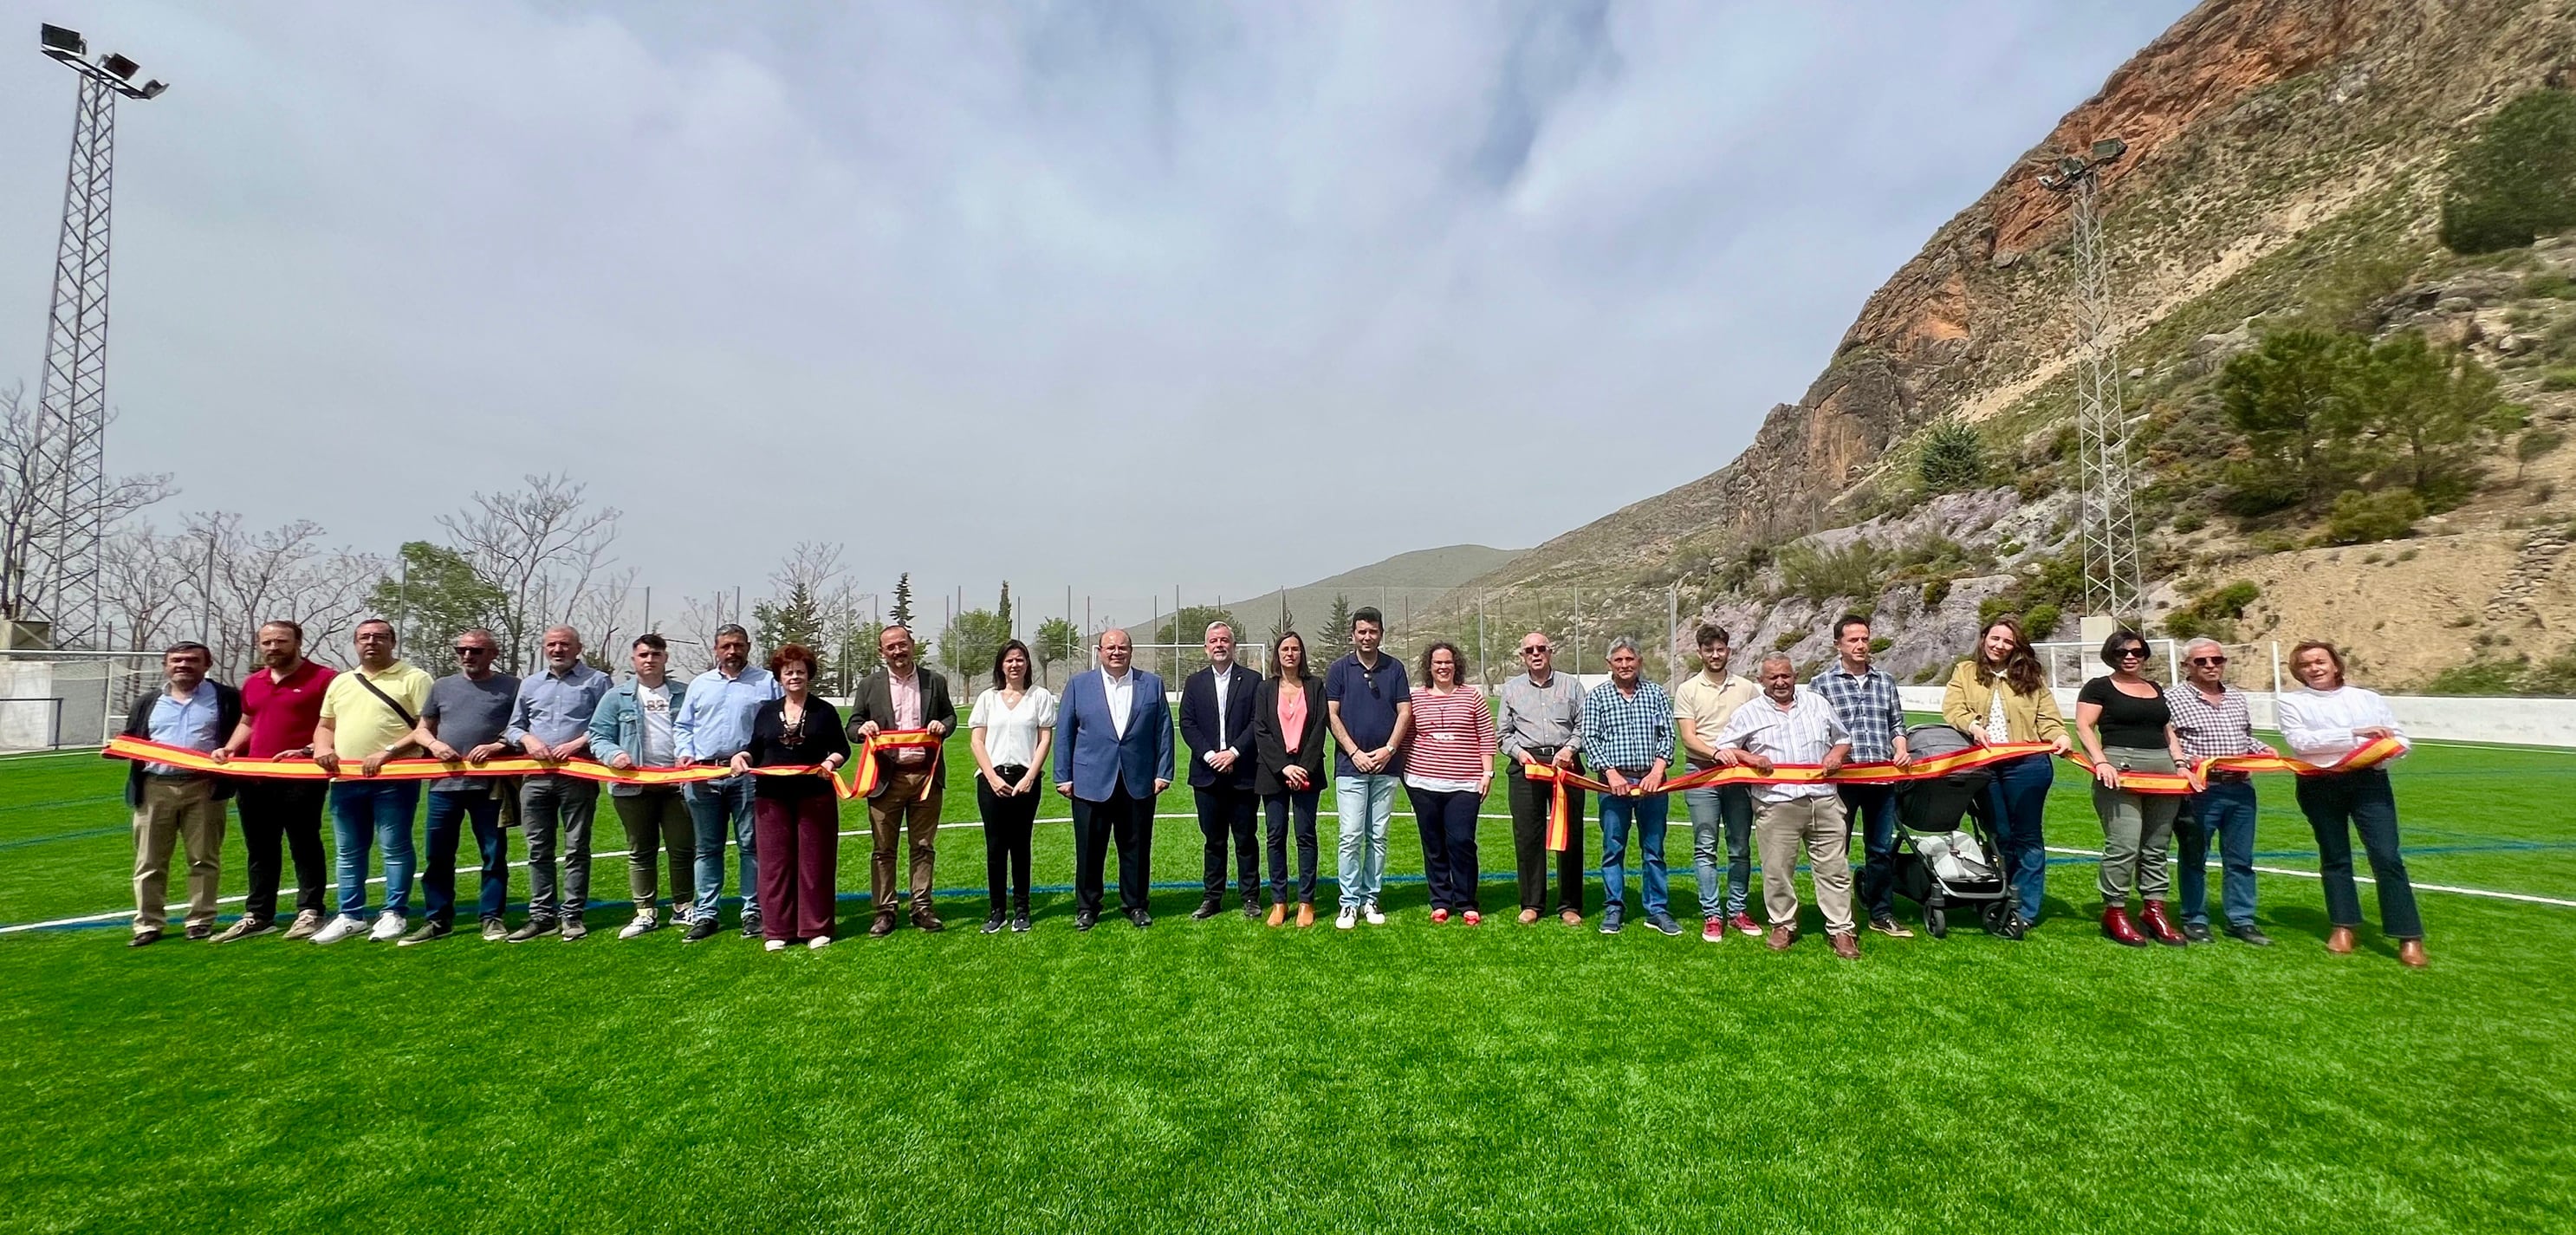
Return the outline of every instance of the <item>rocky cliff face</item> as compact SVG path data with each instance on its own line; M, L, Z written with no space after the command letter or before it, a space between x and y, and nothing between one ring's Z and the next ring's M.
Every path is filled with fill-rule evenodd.
M2362 242L2430 245L2442 160L2473 123L2519 92L2576 78L2576 7L2563 0L2209 0L2130 60L1869 298L1828 366L1798 402L1774 407L1741 457L1707 476L1548 541L1472 586L1684 580L1733 549L1856 524L1913 467L1913 440L1930 422L1953 415L1980 427L1992 448L2034 459L2072 410L2071 270L2065 200L2039 185L2032 162L2118 135L2130 152L2104 175L2102 201L2125 364L2210 367L2251 336L2224 337L2251 316L2288 311L2314 292L2316 270ZM1757 605L1758 596L1699 592L1708 613ZM2221 342L2186 350L2211 331Z

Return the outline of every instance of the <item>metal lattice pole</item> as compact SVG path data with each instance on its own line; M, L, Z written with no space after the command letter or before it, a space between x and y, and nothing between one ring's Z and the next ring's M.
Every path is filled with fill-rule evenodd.
M2113 313L2099 207L2099 169L2125 154L2125 145L2114 140L2095 144L2092 160L2069 158L2059 161L2060 174L2042 183L2068 196L2076 271L2079 514L2077 535L2085 571L2087 607L2091 613L2126 618L2134 615L2142 593L2132 498L2134 486L2115 340Z
M105 487L104 444L107 421L105 391L108 314L110 197L116 92L99 80L82 79L74 121L38 406L54 481L47 514L53 536L45 548L49 575L44 592L56 647L88 646L98 629Z

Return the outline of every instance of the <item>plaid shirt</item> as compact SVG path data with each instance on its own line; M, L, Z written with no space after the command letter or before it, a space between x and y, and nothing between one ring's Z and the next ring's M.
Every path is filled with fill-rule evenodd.
M1583 706L1580 728L1583 750L1594 768L1647 769L1658 760L1671 759L1674 709L1669 695L1661 685L1641 678L1633 697L1622 692L1614 681L1605 682L1589 691Z
M1849 733L1852 742L1851 761L1864 763L1891 762L1895 756L1893 742L1905 732L1905 718L1897 685L1889 674L1874 667L1857 676L1846 673L1839 660L1817 673L1810 686L1828 702Z
M2213 707L2193 685L2180 683L2167 687L2164 694L2179 741L2185 753L2195 759L2241 754L2268 754L2276 752L2252 734L2249 704L2245 693L2230 686L2223 687L2222 701Z

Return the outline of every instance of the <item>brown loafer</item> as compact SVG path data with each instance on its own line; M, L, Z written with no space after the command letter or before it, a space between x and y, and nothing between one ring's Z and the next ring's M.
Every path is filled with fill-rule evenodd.
M917 909L911 916L912 923L919 929L927 933L937 933L944 930L944 923L928 909Z
M1286 907L1284 903L1274 903L1269 909L1266 920L1266 926L1276 928L1282 926L1285 920L1286 912Z
M2354 951L2356 944L2356 935L2353 928L2345 926L2335 926L2330 931L2324 946L2329 953L2339 955L2348 955Z
M1560 916L1565 925L1576 927L1582 926L1584 916L1578 911L1570 909L1563 911Z
M2398 951L2398 957L2401 963L2412 968L2423 968L2428 964L2423 941L2419 939L2400 940Z
M1517 920L1519 924L1528 925L1536 923L1539 919L1540 915L1538 910L1525 908L1518 913Z
M1314 924L1315 918L1314 908L1311 904L1301 903L1298 908L1295 924L1298 928L1309 928Z
M1787 951L1793 944L1797 936L1794 926L1778 925L1771 928L1767 940L1767 946L1774 951Z
M1855 935L1850 933L1829 934L1829 943L1836 957L1847 960L1858 960L1860 955Z
M880 914L875 916L867 932L869 938L881 938L891 934L895 927L895 920L892 914Z

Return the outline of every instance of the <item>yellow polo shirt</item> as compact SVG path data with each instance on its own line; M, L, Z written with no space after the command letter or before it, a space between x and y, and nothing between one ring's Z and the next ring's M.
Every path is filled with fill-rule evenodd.
M428 673L398 659L375 674L352 668L335 675L326 689L319 718L333 727L335 753L343 760L361 760L404 740L413 728L358 681L361 675L417 718L424 706L433 680Z
M1761 694L1756 686L1741 675L1729 674L1722 683L1711 684L1705 670L1694 674L1673 691L1676 722L1689 724L1704 744L1716 747L1718 737L1735 711Z

